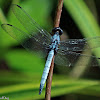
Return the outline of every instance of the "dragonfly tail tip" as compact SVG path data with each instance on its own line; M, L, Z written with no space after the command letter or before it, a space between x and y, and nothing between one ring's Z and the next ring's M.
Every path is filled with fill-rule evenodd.
M39 95L41 95L44 85L42 84L40 84Z
M39 91L39 95L41 95L41 91Z
M39 95L41 95L42 91L41 87L39 90Z

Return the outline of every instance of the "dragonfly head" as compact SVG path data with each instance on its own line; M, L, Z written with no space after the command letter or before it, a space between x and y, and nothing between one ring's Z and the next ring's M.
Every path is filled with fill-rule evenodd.
M60 27L56 27L52 29L52 33L54 33L54 34L58 31L60 36L61 34L62 36L63 31Z

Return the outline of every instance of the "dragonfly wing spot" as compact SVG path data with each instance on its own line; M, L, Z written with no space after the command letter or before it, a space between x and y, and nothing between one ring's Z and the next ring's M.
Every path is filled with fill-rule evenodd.
M20 8L22 8L18 5L16 5Z

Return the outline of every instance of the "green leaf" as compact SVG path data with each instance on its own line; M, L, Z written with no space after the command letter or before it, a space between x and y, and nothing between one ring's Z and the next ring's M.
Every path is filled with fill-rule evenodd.
M8 48L8 47L17 43L11 36L9 36L0 26L0 38L1 36L0 41L1 44L0 45L2 48ZM7 23L7 21L2 11L2 9L0 9L0 25L1 27L1 24Z
M93 96L100 97L100 84L92 86L91 86L84 89L76 92L78 94L88 95Z
M18 49L20 50L13 50L8 52L5 56L7 62L10 68L20 72L24 72L31 73L29 72L34 73L42 73L43 71L44 66L45 64L42 58L41 60L38 55L36 55L35 51L34 54L30 53L26 52L28 51L22 50Z
M21 4L19 4L32 18L39 24L41 24L39 25L46 28L47 26L47 28L50 27L51 23L51 21L49 21L48 20L48 16L50 15L51 9L48 8L53 8L51 6L51 2L46 0L41 1L41 0L36 1L38 0L31 0L33 1L27 0L25 1L19 3ZM12 9L9 13L9 15L8 15L10 23L18 27L19 28L24 29L22 25L17 21L19 20L16 20L16 18L12 11ZM49 26L48 23L48 22L49 22Z
M44 0L43 1L39 0L35 0L29 1L31 0L26 0L26 1L22 3L22 7L24 8L26 12L30 14L31 17L38 23L42 26L45 27L48 25L48 21L49 23L50 24L51 24L49 20L47 20L48 15L49 16L52 9L52 6L50 1Z
M4 95L5 96L10 98L10 100L21 100L36 99L34 100L39 99L43 99L45 96L45 92L44 94L45 86L41 95L38 94L39 92L40 77L41 75L38 77L37 78L36 74L32 74L34 75L29 77L31 78L27 78L30 76L25 76L27 77L26 79L26 83L25 81L25 77L23 74L23 78L21 74L14 73L13 72L10 76L9 74L9 73L4 76L8 77L8 79L13 78L15 76L17 76L17 80L19 79L19 82L22 78L23 82L24 83L14 84L0 87L0 96ZM83 79L79 80L69 79L68 77L57 75L55 77L55 74L53 80L52 85L51 96L53 97L66 94L73 93L78 91L83 90L88 87L90 87L94 85L98 85L99 83L99 81L85 80L81 80ZM0 76L4 75L2 74L4 73L0 74ZM18 78L19 75L20 78ZM7 84L7 81L5 81L6 82ZM5 80L5 78L3 79ZM23 79L24 77L24 81ZM20 76L21 75L21 78ZM16 81L16 78L15 79Z

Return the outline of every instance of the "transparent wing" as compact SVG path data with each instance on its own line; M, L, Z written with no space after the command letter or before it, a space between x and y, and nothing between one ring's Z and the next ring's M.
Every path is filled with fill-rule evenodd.
M11 6L11 8L16 17L25 28L28 32L27 32L29 36L34 38L37 40L35 41L41 42L42 45L42 43L46 44L50 43L50 41L51 35L46 31L42 29L44 28L41 28L28 14L23 10L25 9L21 9L23 8L18 5L14 4ZM39 36L37 38L37 35L33 35L38 33Z
M64 56L64 52L69 51L84 51L88 49L92 49L95 48L100 47L100 37L92 37L94 38L90 38L86 39L87 38L81 39L70 39L65 41L61 41L59 47L59 52L61 53L62 52ZM95 45L89 46L88 44L89 42L92 43L96 44ZM84 48L84 46L86 47L88 48Z
M45 43L42 39L44 38L40 39L40 34L38 34L38 33L33 36L34 35L30 35L26 33L14 26L9 24L2 24L2 28L12 37L18 41L24 48L31 52L36 51L34 52L41 53L42 53L43 50L44 54L47 54L49 46L46 42L46 45ZM39 42L38 40L39 37Z
M73 66L81 56L82 57L85 59L84 61L79 63L80 66L84 65L84 62L88 60L89 58L93 58L91 59L93 60L91 64L92 66L96 66L98 65L97 60L98 59L100 58L95 58L97 57L90 55L82 54L79 52L85 51L90 49L90 50L94 48L100 47L100 37L92 37L94 38L90 38L86 39L87 38L81 39L70 39L66 41L61 41L59 47L59 49L55 58L55 63L59 65L69 66L71 65ZM88 43L90 42L95 44L96 45L89 46Z
M91 66L98 66L97 59L99 59L100 61L100 58L98 58L94 56L83 54L69 51L67 51L65 55L65 52L63 56L61 52L61 54L59 53L58 52L55 58L55 64L63 66L74 66L76 63L80 58L81 57L83 57L83 60L77 64L79 65L77 66L83 66L85 62L89 60L90 59L92 59Z

